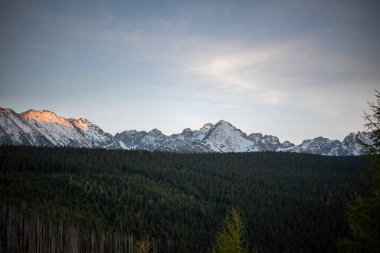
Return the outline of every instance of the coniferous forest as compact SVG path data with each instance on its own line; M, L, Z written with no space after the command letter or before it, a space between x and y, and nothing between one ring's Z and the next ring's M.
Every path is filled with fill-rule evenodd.
M215 237L222 225L227 212L234 207L246 221L246 233L248 244L259 252L336 252L336 241L348 234L348 226L345 217L345 206L353 201L357 193L366 195L367 189L360 184L359 173L368 166L366 157L331 157L303 154L271 152L247 153L182 154L158 152L63 148L46 148L3 146L0 150L0 191L1 197L0 252L140 252L145 247L145 252L210 252Z

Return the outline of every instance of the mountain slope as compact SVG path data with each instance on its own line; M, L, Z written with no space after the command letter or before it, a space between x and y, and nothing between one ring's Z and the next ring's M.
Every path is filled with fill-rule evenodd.
M32 125L23 118L21 114L18 114L12 110L7 108L0 108L0 138L2 144L21 145L46 146L54 146L55 144L49 140L46 136L35 130L33 125Z
M258 151L257 147L254 144L247 136L247 135L240 130L236 128L227 121L221 120L212 128L210 130L204 138L201 143L207 146L214 151L219 152L235 152Z
M148 132L132 130L124 131L113 136L86 119L65 118L49 111L29 110L19 114L8 108L0 108L0 144L7 145L52 146L65 146L95 148L122 149L137 149L153 151L190 152L202 153L207 152L243 152L276 151L306 153L335 156L361 155L366 154L362 144L370 144L370 133L363 132L351 133L341 141L320 137L304 140L299 146L287 141L281 143L276 136L253 133L248 135L225 120L218 121L215 125L208 123L198 130L185 129L180 133L167 136L156 128Z
M31 110L18 114L10 109L0 108L0 138L2 144L41 146L62 146L102 148L120 148L120 146L111 134L105 133L97 126L85 119L67 119L49 111L43 111Z

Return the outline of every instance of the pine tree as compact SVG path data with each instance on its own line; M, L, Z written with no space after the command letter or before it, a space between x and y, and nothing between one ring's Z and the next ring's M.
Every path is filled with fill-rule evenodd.
M212 249L212 253L247 253L248 251L246 237L246 222L239 214L234 208L232 210L225 220L223 229L217 234L216 240L214 244Z
M147 236L142 240L137 242L135 248L135 252L138 253L148 253L152 250L154 245L153 240L152 240Z
M355 202L347 207L347 216L351 232L351 236L338 242L338 245L340 252L350 253L354 252L373 253L380 252L380 158L380 93L376 90L376 103L370 103L371 114L365 113L366 125L368 129L372 131L372 145L367 146L370 156L371 162L371 166L367 172L366 176L366 180L372 193L368 197L358 196Z

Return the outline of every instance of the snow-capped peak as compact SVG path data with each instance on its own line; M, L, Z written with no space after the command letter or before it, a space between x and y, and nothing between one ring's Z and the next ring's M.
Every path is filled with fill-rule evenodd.
M253 142L248 139L245 133L240 130L235 128L232 124L224 120L220 120L208 133L203 139L202 144L206 145L211 149L217 152L238 152L251 151L254 149Z
M19 115L25 119L43 123L55 123L67 126L68 127L72 128L72 126L68 120L60 116L59 116L53 112L46 110L40 111L31 109Z
M180 133L167 136L157 129L147 132L134 130L124 131L113 136L105 132L87 119L82 118L76 119L70 118L68 119L46 110L40 111L32 109L19 114L8 108L0 108L0 144L17 145L50 146L100 147L107 148L158 150L185 152L242 152L265 151L280 151L309 153L327 155L361 155L367 153L363 144L371 145L371 133L364 132L350 133L342 142L321 137L303 141L299 146L287 141L282 144L276 136L253 133L248 136L225 120L221 120L215 124L207 123L198 130L185 129Z
M232 124L227 121L223 120L218 121L215 125L215 127L218 126L223 125L235 128Z
M65 146L88 147L105 147L109 148L113 147L117 148L121 145L116 144L112 135L105 133L98 127L87 120L82 118L78 119L68 119L58 115L52 111L42 110L42 111L30 109L28 111L18 114L14 112L14 115L1 115L0 120L1 138L5 138L7 143L28 145L41 146ZM10 110L3 109L2 111L10 112Z

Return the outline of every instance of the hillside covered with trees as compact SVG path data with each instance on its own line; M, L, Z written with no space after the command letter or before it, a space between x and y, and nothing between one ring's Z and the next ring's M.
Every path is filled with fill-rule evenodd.
M330 157L314 155L271 152L210 154L183 154L156 152L89 149L19 147L5 146L0 148L0 189L1 209L0 228L2 232L0 238L0 251L13 248L13 252L132 252L145 243L151 246L151 252L210 252L215 236L223 224L223 220L230 209L234 208L246 219L247 241L260 252L336 252L336 240L348 234L348 228L344 215L346 204L354 199L355 193L366 194L367 190L361 187L359 181L359 172L368 166L366 157ZM38 251L36 247L46 250Z

